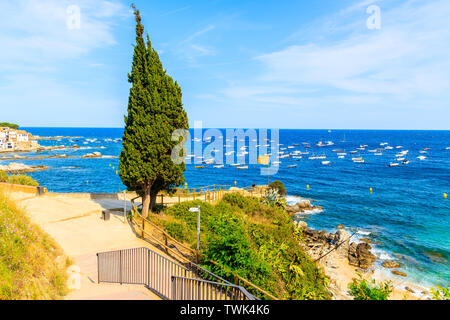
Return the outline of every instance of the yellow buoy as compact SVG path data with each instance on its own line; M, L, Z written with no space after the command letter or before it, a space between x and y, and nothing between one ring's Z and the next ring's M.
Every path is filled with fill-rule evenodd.
M110 167L113 165L109 164Z
M237 185L237 181L234 181L235 187Z
M371 187L370 189L370 193L373 193L373 189Z
M112 169L114 170L115 169L113 165Z
M310 186L308 184L307 186L307 190L309 190Z
M446 198L447 200L447 194L445 193L443 195L445 200Z
M88 182L90 181L86 181L86 184L90 183Z
M116 171L116 175L118 175L118 171Z
M189 187L188 186L187 181L185 184L185 188Z

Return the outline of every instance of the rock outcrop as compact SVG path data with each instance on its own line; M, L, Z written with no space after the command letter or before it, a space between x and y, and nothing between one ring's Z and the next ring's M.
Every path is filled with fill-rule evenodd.
M367 243L361 243L357 244L352 242L349 247L348 254L348 259L350 265L358 267L362 269L367 269L371 267L376 260L376 256L370 252L371 246Z
M303 213L307 213L309 211L317 209L323 209L319 206L313 206L310 201L311 200L305 199L302 200L293 205L288 205L287 204L286 209L289 214L294 215Z
M28 173L44 170L48 169L48 167L42 165L32 166L27 165L20 163L10 163L10 164L6 166L4 165L0 165L0 171L4 171L4 172L13 174Z

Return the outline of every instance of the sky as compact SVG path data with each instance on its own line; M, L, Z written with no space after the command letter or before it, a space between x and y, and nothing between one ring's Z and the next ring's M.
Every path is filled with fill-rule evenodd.
M252 0L230 1L134 0L141 13L144 26L167 71L182 87L183 101L191 126L197 121L203 121L203 127L216 128L367 129L415 129L450 130L450 0L357 0L285 1ZM0 121L14 122L23 126L70 127L123 127L130 87L126 76L130 72L135 39L135 22L128 0L22 0L12 1L0 0Z

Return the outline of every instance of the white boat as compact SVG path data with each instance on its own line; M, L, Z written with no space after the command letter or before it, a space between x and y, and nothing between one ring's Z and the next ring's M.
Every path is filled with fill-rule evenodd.
M450 150L450 147L446 147L446 150Z
M352 154L356 154L358 152L356 151L351 151L348 153Z
M389 165L389 167L392 167L399 166L399 163L394 163L396 162L392 163L392 161Z
M239 166L241 167L236 167L236 169L243 170L249 169L248 168L248 166Z
M224 168L224 165L217 165L215 166L213 167L215 168Z
M405 161L405 158L403 157L395 159L398 161Z
M389 146L385 147L386 150L390 150L395 149L393 147Z
M287 168L293 168L297 167L297 165L288 165Z
M353 160L354 163L365 163L365 160L361 159L359 160Z
M425 160L427 158L424 156L418 156L417 159L421 160Z
M356 161L363 160L363 158L362 157L358 157L356 158L352 158L352 161Z
M337 153L338 156L343 156L347 155L347 153Z
M230 166L235 167L242 165L238 163L239 164L230 164Z
M384 155L380 152L378 152L373 154L376 156L380 156Z
M321 141L319 141L316 145L316 146L321 147L325 147L326 145Z
M330 163L330 161L322 161L321 164L324 165L329 165Z
M405 160L401 163L406 165L410 163L410 161L409 160Z
M326 144L326 146L332 146L335 144L331 141L327 141Z
M338 156L339 159L344 159L346 157L344 156Z

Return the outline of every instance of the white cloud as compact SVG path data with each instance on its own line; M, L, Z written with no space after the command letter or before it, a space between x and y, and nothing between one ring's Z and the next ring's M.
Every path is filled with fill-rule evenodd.
M73 1L45 0L20 0L18 1L1 1L0 6L0 27L2 31L0 38L3 49L0 53L1 68L6 67L10 69L16 65L19 69L25 63L42 64L69 59L77 58L97 48L117 44L111 29L117 18L124 17L128 14L128 9L116 1L89 1L85 0ZM81 22L80 29L68 29L67 24L68 15L67 8L71 5L79 6Z
M222 90L228 97L242 101L292 105L315 107L340 103L345 107L365 103L373 107L406 108L421 108L430 110L429 104L433 101L433 108L448 109L450 94L450 84L448 80L450 69L450 2L446 1L408 2L390 9L382 9L382 30L367 30L364 23L356 23L354 19L361 19L361 14L357 18L347 15L360 9L365 14L365 6L375 1L364 1L338 13L330 23L338 26L338 30L348 30L348 26L360 26L359 31L354 30L337 39L333 37L326 39L309 39L308 43L288 46L279 51L259 55L255 58L264 68L261 74L248 81L253 84L243 83Z

